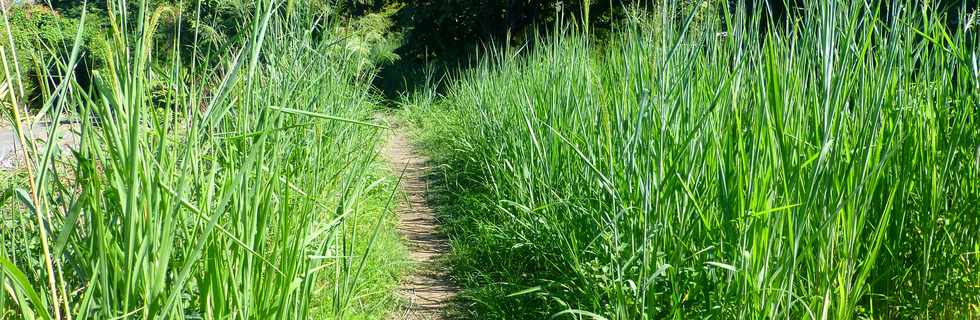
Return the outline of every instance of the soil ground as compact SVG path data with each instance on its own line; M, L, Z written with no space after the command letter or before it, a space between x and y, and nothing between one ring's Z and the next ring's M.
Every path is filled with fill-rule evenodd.
M428 190L426 175L429 171L428 159L418 154L411 143L405 128L396 123L389 122L392 128L388 135L383 154L389 165L396 175L403 174L400 184L400 188L405 197L396 209L399 220L398 231L404 239L409 250L409 256L414 264L414 270L404 278L399 286L398 293L405 302L404 306L388 317L390 319L424 320L440 320L446 318L445 312L458 290L449 279L447 270L440 258L449 251L449 243L438 231L438 222L434 215L434 210L426 203L426 194Z

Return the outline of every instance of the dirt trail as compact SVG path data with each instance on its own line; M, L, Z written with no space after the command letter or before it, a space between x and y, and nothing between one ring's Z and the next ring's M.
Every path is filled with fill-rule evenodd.
M418 154L412 145L405 128L401 127L395 122L389 122L392 126L384 148L383 153L389 165L396 174L404 173L400 186L408 201L402 201L396 210L399 217L398 230L407 243L411 260L415 263L416 269L402 280L398 290L399 295L405 300L406 305L395 313L388 316L389 319L428 320L432 319L437 320L445 319L444 311L458 291L448 277L448 270L441 264L440 257L449 251L449 242L436 231L438 223L434 216L434 211L426 203L427 182L425 176L429 172L428 159Z

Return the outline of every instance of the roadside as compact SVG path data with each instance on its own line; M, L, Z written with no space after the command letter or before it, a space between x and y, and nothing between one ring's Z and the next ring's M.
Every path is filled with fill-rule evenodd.
M0 125L0 170L12 170L21 165L22 159L20 142L13 127L5 122ZM77 146L79 141L75 128L77 128L77 123L73 122L65 121L58 124L56 130L54 137L62 152L68 152L73 146ZM51 127L50 123L35 124L29 131L24 132L28 139L32 139L36 142L43 142L47 140L49 131Z

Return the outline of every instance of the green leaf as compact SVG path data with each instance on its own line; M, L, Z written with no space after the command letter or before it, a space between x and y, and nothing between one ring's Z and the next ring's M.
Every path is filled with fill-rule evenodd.
M50 317L47 310L44 306L44 302L35 290L34 290L25 274L20 270L10 261L3 257L0 257L0 266L3 270L26 295L32 302L33 310L41 315L43 319L49 319Z

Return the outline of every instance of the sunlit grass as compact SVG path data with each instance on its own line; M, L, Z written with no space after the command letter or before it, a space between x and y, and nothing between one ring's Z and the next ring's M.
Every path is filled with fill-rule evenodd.
M568 31L524 57L501 51L462 77L443 97L411 100L407 115L416 123L444 178L444 215L453 244L456 277L466 288L464 310L480 318L681 319L697 318L740 319L971 318L980 313L980 214L980 127L978 109L980 86L976 31L950 30L934 9L910 2L832 2L809 5L784 26L759 31L761 12L677 12L671 4L620 29L611 44L600 45Z
M0 319L297 319L379 317L392 302L390 295L404 254L393 231L390 209L394 184L389 174L379 168L376 147L384 129L370 121L375 103L369 89L370 74L360 67L352 69L332 35L332 17L300 7L283 7L279 0L256 3L241 46L228 49L215 68L183 64L199 57L181 57L183 50L170 50L172 57L158 59L153 34L160 16L177 13L150 9L144 1L111 3L107 69L95 73L92 88L81 87L72 75L80 53L78 39L72 55L55 62L60 81L50 92L39 115L19 109L12 122L18 128L37 121L77 120L78 145L71 154L37 140L24 130L20 138L27 146L24 184L8 189L21 209L3 212L5 220L29 221L23 228L2 232L0 251ZM15 74L12 56L25 53L3 44L5 75ZM4 102L14 107L23 106L17 90L7 90ZM8 89L20 85L11 79ZM167 89L158 93L161 81Z

